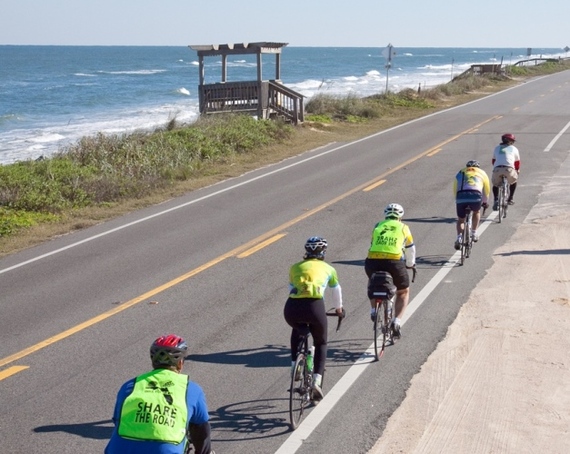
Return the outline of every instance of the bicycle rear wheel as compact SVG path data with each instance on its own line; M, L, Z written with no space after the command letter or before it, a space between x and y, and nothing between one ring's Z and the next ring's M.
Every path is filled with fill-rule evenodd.
M498 222L501 223L503 218L506 218L506 212L508 205L508 185L504 176L499 187L498 199L499 201L499 211Z
M289 403L289 411L291 427L294 431L298 427L303 417L304 411L310 402L310 390L311 392L310 374L306 366L306 356L302 353L298 353L291 380Z
M383 356L388 333L387 332L387 323L385 311L385 306L382 302L382 300L376 299L376 316L374 322L374 352L375 360L377 361Z
M504 189L503 190L503 218L507 218L508 206L508 201L510 193L509 186L506 180L506 178L503 184Z

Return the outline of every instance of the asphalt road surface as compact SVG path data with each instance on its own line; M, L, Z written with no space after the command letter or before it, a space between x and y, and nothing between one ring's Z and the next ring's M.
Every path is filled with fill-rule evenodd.
M570 75L569 71L532 80L493 96L411 122L352 143L335 143L187 195L57 239L0 260L0 385L2 453L101 453L111 433L111 417L116 393L122 382L151 368L147 349L160 334L174 332L186 338L190 347L184 371L206 391L211 416L213 446L217 453L366 453L379 437L389 416L400 404L411 379L442 338L464 302L492 264L492 254L522 222L549 179L566 159L570 146L569 121ZM311 411L297 431L291 432L288 425L289 331L281 313L287 296L288 266L302 258L305 239L316 234L329 240L327 260L337 268L348 314L339 332L329 325L329 348L323 402ZM369 350L373 340L363 263L374 224L381 219L386 203L402 203L418 250L418 276L410 291L412 301L402 331L403 337L375 363ZM477 159L490 174L492 151L504 132L515 133L523 165L514 204L505 223L489 222L466 265L459 267L453 246L455 214L452 183L455 174L469 159Z

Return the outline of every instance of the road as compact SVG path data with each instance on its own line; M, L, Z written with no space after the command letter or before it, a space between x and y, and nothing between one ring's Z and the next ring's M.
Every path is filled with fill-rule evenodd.
M570 147L570 135L561 133L568 125L567 102L570 90L570 72L536 79L476 102L435 114L351 143L336 143L191 193L187 195L57 239L0 260L0 393L3 410L0 425L4 451L54 453L101 452L111 432L110 418L117 388L126 380L149 369L148 346L160 333L175 332L187 338L191 351L184 370L206 391L211 415L214 448L219 453L292 453L365 452L373 446L390 416L401 402L412 378L443 337L463 303L491 265L493 251L507 240L535 203L545 184L566 158ZM302 257L305 238L320 234L329 240L327 259L338 269L348 316L337 334L331 326L325 388L327 396L294 434L288 428L289 331L281 312L287 293L287 268ZM366 352L372 341L363 264L372 228L388 202L402 203L418 249L418 277L412 287L412 305L403 328L403 338L376 364ZM503 132L515 132L523 160L521 180L507 223L487 228L465 267L454 266L455 211L451 188L453 175L470 159L478 159L489 172L492 150Z

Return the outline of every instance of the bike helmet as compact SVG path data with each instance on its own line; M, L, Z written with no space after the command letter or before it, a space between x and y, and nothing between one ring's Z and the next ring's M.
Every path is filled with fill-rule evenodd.
M508 144L506 143L510 142L514 143L516 140L514 135L510 133L506 133L501 136L501 139L503 144Z
M325 254L328 246L327 240L321 237L315 237L317 236L309 238L306 242L304 247L306 251L305 258L311 258L324 259Z
M475 167L480 168L480 163L476 160L471 160L466 163L466 167Z
M398 219L402 218L404 214L404 210L402 206L398 204L394 203L388 204L384 211L384 214L386 218Z
M184 358L187 350L187 345L184 339L174 334L170 334L159 337L155 340L151 346L150 351L150 355L153 367L155 368L166 367L174 367L178 365L179 360Z

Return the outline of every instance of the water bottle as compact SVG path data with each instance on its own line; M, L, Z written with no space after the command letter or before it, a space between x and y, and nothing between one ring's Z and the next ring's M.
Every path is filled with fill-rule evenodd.
M310 372L314 371L313 370L314 364L314 356L315 348L316 347L312 346L309 348L309 352L306 359L307 367Z

